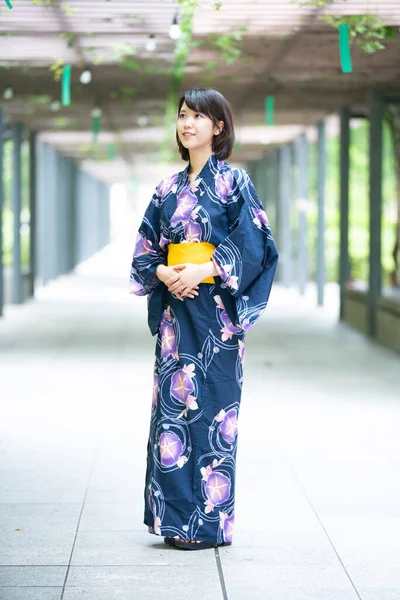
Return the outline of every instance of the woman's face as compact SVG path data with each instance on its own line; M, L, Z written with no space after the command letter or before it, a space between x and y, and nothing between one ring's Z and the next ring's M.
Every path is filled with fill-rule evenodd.
M219 126L214 126L211 118L204 114L191 110L184 101L177 119L177 130L180 141L184 147L190 151L208 147L212 147L212 140L214 135L218 135L222 131L223 123L221 120Z

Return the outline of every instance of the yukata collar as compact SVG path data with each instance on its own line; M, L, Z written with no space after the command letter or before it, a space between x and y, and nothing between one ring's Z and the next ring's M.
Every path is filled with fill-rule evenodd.
M207 185L209 185L221 167L221 163L224 161L219 161L214 152L210 155L208 160L203 167L201 171L196 178L196 181L201 180ZM183 172L183 181L184 185L190 185L190 181L188 172L190 165L190 161L187 166Z

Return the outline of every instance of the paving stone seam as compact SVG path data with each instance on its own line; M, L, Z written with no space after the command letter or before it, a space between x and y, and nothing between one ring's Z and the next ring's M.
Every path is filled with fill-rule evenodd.
M78 534L83 512L85 506L86 500L88 494L90 483L92 478L98 451L96 447L91 464L88 478L86 486L83 500L81 509L79 514L78 521L74 538L68 563L66 572L62 588L60 600L63 600L66 588L69 572Z
M219 547L215 548L215 555L218 573L221 586L222 596L223 594L223 600L229 600L228 598L226 586L223 571L220 554L218 548Z
M343 569L349 581L357 596L358 600L363 600L358 591L343 561L332 540L329 535L329 534L317 512L317 511L308 495L305 490L292 464L288 460L288 465L291 471L296 482L310 507L314 514L317 520L325 534Z

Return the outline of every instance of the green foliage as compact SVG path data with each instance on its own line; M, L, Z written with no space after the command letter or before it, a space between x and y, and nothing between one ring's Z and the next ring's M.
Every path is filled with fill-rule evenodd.
M52 100L51 96L47 95L33 95L28 97L28 103L35 106L41 106L48 105L51 101Z
M11 140L4 142L4 167L3 176L4 194L3 217L3 264L7 266L11 266L13 262L12 250L13 244L13 233L14 217L11 205L12 183L12 160L13 144ZM25 141L21 148L21 189L22 209L21 213L25 222L29 222L29 150L28 145ZM21 265L26 268L29 264L29 232L25 232L21 237Z
M316 8L325 6L328 4L332 3L333 0L297 0L297 3L303 6L315 7Z
M120 88L122 95L129 98L133 97L136 93L136 89L134 87L130 86L124 86Z
M178 0L179 4L183 10L183 12L181 12L182 17L183 17L185 13L187 16L190 12L194 12L195 9L200 6L199 2L196 0ZM182 30L182 26L181 24L181 28Z
M131 58L136 55L136 48L134 45L126 43L120 43L113 46L114 58L118 62L120 67L127 70L133 71L137 71L141 70L141 65L138 61Z
M65 129L69 127L72 123L73 119L66 117L61 116L63 117L57 117L54 122L55 128L60 130L61 129Z
M394 27L385 25L377 16L368 12L360 15L337 16L326 14L321 16L321 20L329 25L338 29L340 25L345 24L349 25L349 30L350 38L366 52L371 53L385 49L382 40L396 37L396 31ZM298 5L318 8L331 4L333 0L296 0Z
M73 45L76 39L77 35L76 33L61 33L60 36L62 38L67 42L70 47Z
M172 149L172 144L175 137L176 117L179 91L184 75L187 58L191 46L192 28L192 23L195 10L199 3L194 0L178 0L181 7L181 17L180 22L181 36L176 40L175 45L174 61L172 69L172 77L171 88L167 98L166 107L164 118L164 128L165 130L164 139L161 146L160 159L163 162L169 162L175 158L175 153Z
M67 4L64 4L60 5L60 7L65 13L68 16L73 16L73 14L79 11L79 8L71 6L72 5Z
M226 64L231 64L241 57L242 52L239 43L242 41L243 37L240 32L234 32L230 33L217 35L214 43L220 52L221 57L225 60Z
M351 276L354 280L367 281L369 265L369 124L367 120L359 127L351 129L350 148L350 173L349 236L349 249L351 269ZM328 281L338 281L339 241L339 137L327 137L327 171L325 201L326 205L325 245L327 277ZM389 129L385 123L384 131L382 193L383 201L382 232L382 258L383 280L387 286L390 282L390 274L393 269L392 253L394 244L395 228L394 224L396 211L396 185L393 148ZM317 148L314 143L310 148L309 163L309 188L310 210L309 216L310 276L315 278L317 249L317 203L316 186ZM294 219L295 231L297 226Z
M55 0L32 0L32 4L34 5L43 6L49 6L53 4L55 4Z
M218 62L215 60L209 60L211 61L207 61L204 65L204 69L208 72L212 72L217 70L218 66Z
M197 6L197 2L192 2L192 0L180 0L181 8L181 22L180 20L181 36L176 40L173 69L173 81L179 82L183 79L187 58L191 44L192 30L192 23L194 12L194 7Z
M127 58L120 62L120 67L128 70L135 71L139 71L141 67L140 63L137 61Z
M49 70L53 72L54 80L56 81L60 81L63 71L64 66L64 62L63 59L57 59L55 63L54 64L50 66Z
M126 43L119 43L114 45L112 49L114 53L114 56L115 60L123 60L127 58L136 54L136 48L134 45Z
M320 18L328 24L336 28L343 24L347 24L349 27L350 38L366 52L371 53L385 49L385 47L381 40L395 37L395 32L394 28L386 25L379 20L377 16L370 13L362 15L356 15L352 16L338 17L331 15L324 15Z

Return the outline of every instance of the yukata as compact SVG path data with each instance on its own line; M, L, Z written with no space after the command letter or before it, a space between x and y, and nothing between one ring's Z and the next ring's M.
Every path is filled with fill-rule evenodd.
M219 160L213 152L192 186L186 169L162 180L155 190L138 231L130 275L130 293L148 298L148 325L156 340L153 392L144 497L144 522L151 534L217 543L231 542L234 524L236 455L246 333L254 326L266 308L277 264L278 255L265 211L246 170ZM210 256L218 272L213 283L199 283L198 296L180 301L155 274L158 264L167 264L168 243L200 242L211 242L216 248Z

